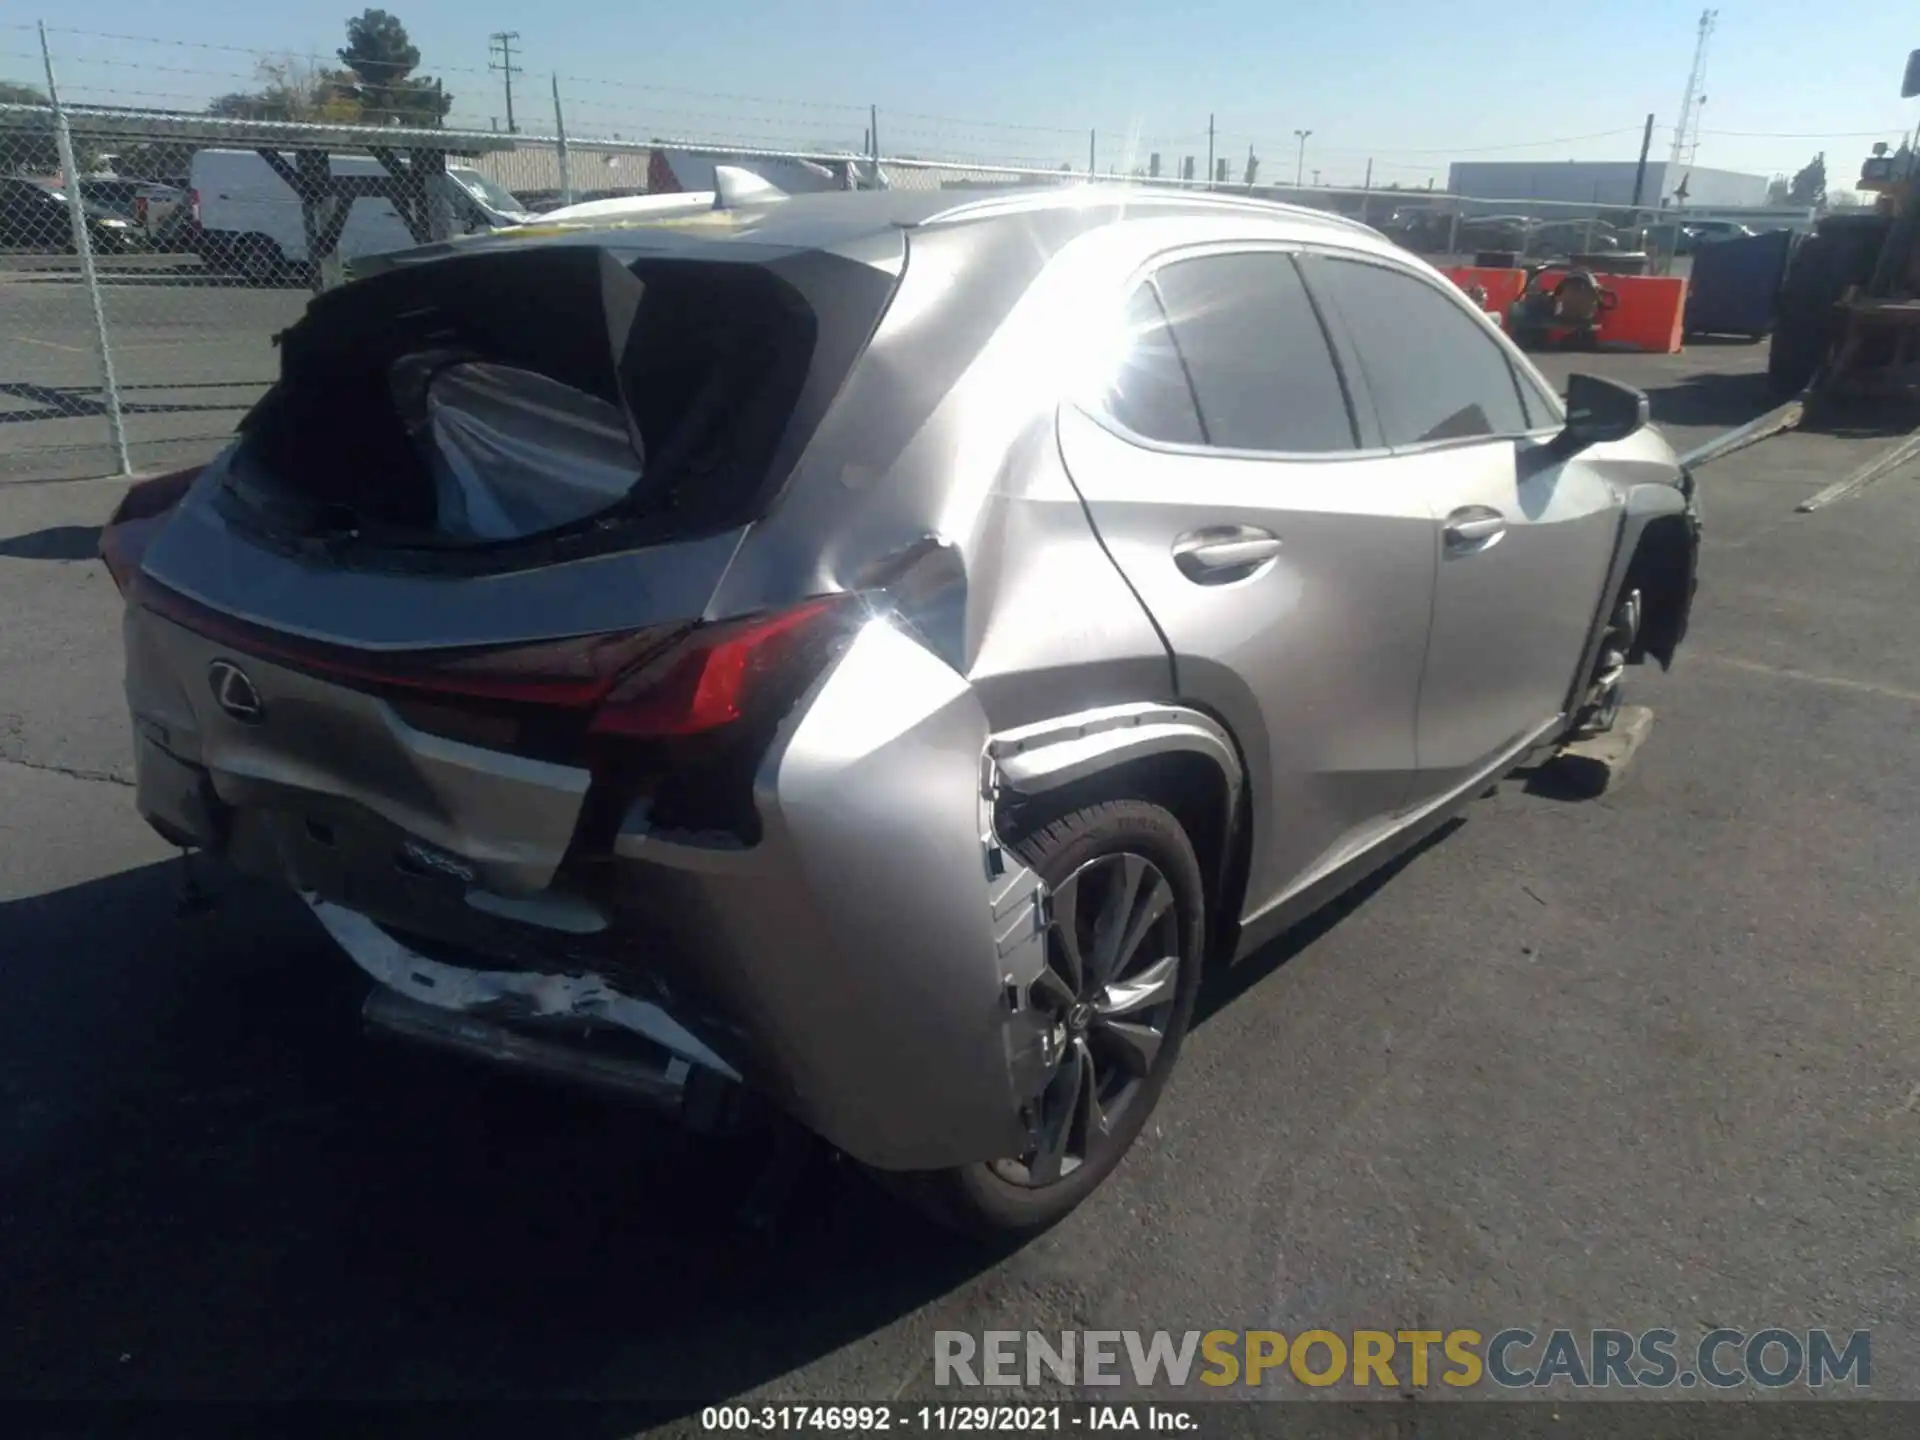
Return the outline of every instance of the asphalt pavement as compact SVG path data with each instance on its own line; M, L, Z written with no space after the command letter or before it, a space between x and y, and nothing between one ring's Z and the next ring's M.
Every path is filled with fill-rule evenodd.
M302 289L251 287L189 266L103 269L102 316L110 334L127 441L137 470L150 472L195 462L212 453L278 372L272 336L300 316L309 294ZM0 266L0 310L8 322L0 336L0 486L11 481L95 476L116 473L95 336L97 323L87 293L72 274Z
M1872 1329L1875 1394L1920 1399L1920 1060L1920 892L1920 644L1920 465L1808 516L1793 507L1887 443L1882 437L1795 434L1768 441L1702 472L1708 531L1695 627L1673 674L1635 674L1655 729L1622 788L1578 804L1521 775L1377 881L1217 980L1151 1128L1111 1182L1058 1230L1010 1255L982 1256L920 1226L851 1166L819 1161L771 1238L746 1235L731 1214L758 1156L748 1147L678 1136L641 1116L361 1039L357 974L288 897L210 874L211 913L179 912L179 864L133 815L119 677L118 598L90 548L121 487L104 482L0 485L0 1222L0 1292L9 1296L0 1395L78 1398L595 1398L615 1404L574 1429L608 1437L720 1397L869 1399L931 1395L935 1329L1619 1327ZM1646 387L1679 449L1758 412L1765 400L1754 347L1655 360L1581 359Z

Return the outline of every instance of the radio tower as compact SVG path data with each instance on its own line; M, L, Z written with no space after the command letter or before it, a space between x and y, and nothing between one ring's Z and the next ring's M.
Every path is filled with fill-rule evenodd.
M1696 48L1674 131L1674 139L1665 183L1669 189L1680 182L1683 165L1691 165L1699 140L1700 111L1705 99L1702 89L1708 45L1717 21L1717 10L1704 10L1699 21Z

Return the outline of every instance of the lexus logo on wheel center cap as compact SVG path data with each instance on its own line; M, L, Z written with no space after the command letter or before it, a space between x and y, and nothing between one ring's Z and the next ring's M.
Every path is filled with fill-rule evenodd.
M211 662L208 671L209 686L216 702L229 717L246 724L258 724L264 719L264 706L260 695L252 681L236 664L224 659Z

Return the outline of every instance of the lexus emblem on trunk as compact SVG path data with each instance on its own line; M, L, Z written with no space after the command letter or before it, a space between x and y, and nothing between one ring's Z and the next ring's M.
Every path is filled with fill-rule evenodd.
M210 687L217 704L229 717L246 724L258 724L264 719L264 706L258 691L248 676L236 664L224 659L217 659L210 664L208 674Z

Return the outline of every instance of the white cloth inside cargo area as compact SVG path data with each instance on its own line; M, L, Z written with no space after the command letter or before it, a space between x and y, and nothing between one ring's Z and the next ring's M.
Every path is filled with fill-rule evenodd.
M437 371L427 389L427 421L440 533L489 541L535 534L590 517L628 496L645 471L639 443L620 407L528 370L482 362L461 362Z

